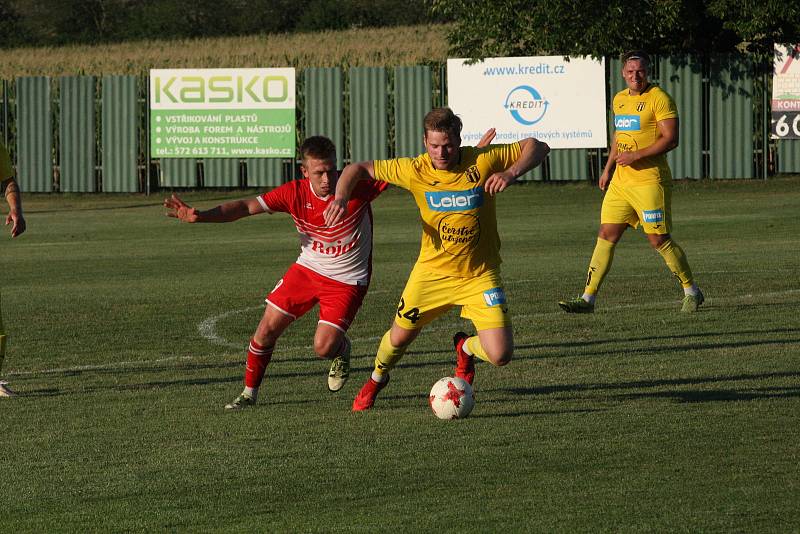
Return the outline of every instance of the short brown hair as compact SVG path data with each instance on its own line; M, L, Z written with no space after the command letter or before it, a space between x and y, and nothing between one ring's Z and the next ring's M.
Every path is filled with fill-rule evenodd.
M425 135L429 131L446 132L454 135L460 138L460 133L463 125L461 119L448 107L442 107L440 108L435 108L426 114L423 124Z
M336 149L334 143L328 138L324 136L312 136L305 139L299 149L301 160L311 159L328 160L336 160Z
M640 60L645 67L648 71L651 63L649 55L645 51L641 50L633 50L625 53L620 57L624 69L625 64L630 60Z

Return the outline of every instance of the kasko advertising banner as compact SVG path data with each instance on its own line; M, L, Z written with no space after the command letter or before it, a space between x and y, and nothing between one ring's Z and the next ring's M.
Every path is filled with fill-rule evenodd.
M585 58L565 58L561 56L540 57L489 58L470 65L463 59L449 59L447 63L448 104L463 121L462 140L464 144L476 144L486 130L493 127L498 131L494 142L507 143L531 136L548 143L551 148L594 148L607 146L607 115L605 95L605 61Z
M248 68L244 69L164 69L150 70L150 136L151 156L157 158L268 158L295 157L295 70L291 68Z

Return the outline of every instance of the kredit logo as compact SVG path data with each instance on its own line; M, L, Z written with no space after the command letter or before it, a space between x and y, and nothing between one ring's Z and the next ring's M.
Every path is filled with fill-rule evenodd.
M637 115L617 115L614 120L614 124L616 129L622 131L640 131L640 117Z
M239 75L226 75L204 76L190 75L156 76L154 82L154 100L155 104L166 103L200 104L207 103L274 103L283 102L289 99L289 80L281 75L241 74Z
M483 204L483 189L479 187L477 188L461 191L427 192L425 194L426 201L429 208L434 211L444 212L455 211L466 211L478 208Z

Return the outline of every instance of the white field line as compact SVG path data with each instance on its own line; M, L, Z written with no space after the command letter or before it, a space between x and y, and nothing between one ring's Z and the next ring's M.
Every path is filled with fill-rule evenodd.
M105 364L87 365L28 371L11 371L4 374L8 377L19 376L30 376L85 371L143 367L154 364L175 361L193 361L201 358L185 355L187 356L174 356L151 360L129 361L116 362ZM237 350L243 360L246 348L247 340L235 343L217 335L216 326L219 321L241 313L245 313L258 309L263 309L263 305L236 310L232 310L206 319L198 324L198 333L210 343ZM772 298L800 294L800 288L781 291L739 295L730 297L706 297L706 305L744 302L755 299ZM666 301L661 303L620 305L614 306L603 306L600 312L630 309L656 309L676 305L681 301ZM425 332L451 332L460 324L451 319L446 319L433 326L425 328ZM540 318L563 314L562 310L558 310L528 314L512 314L514 319ZM281 345L281 351L312 351L313 345ZM353 342L377 343L382 336L350 338Z

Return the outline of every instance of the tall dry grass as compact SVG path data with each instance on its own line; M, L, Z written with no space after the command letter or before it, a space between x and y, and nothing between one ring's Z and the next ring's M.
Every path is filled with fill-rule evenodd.
M109 45L24 48L0 51L0 77L8 80L23 76L40 76L126 74L143 75L151 68L287 67L297 68L343 66L392 66L417 65L443 61L447 58L446 25L420 25L385 28L350 29L341 31L183 40L152 40Z

